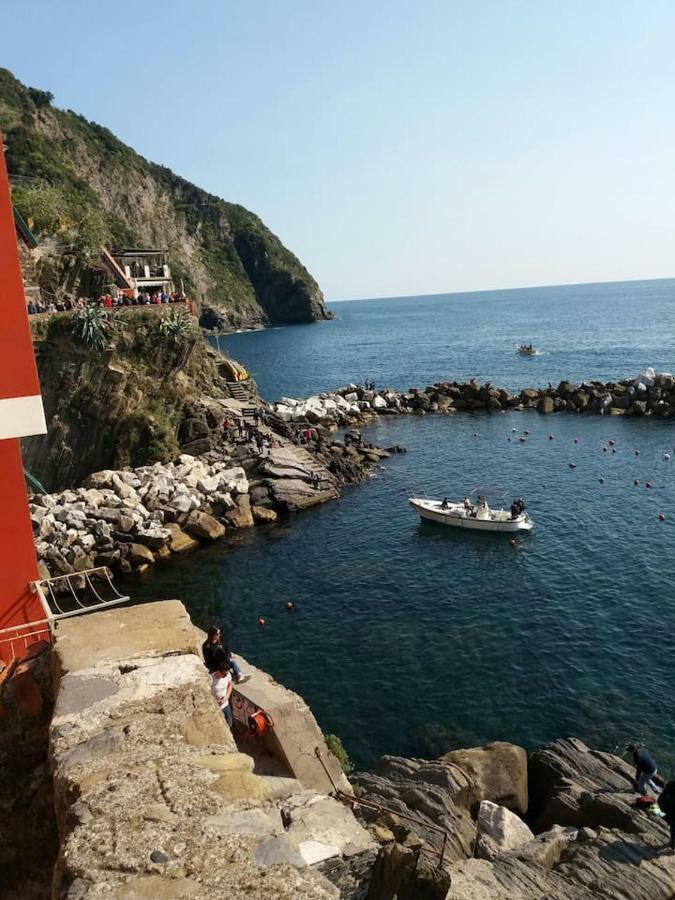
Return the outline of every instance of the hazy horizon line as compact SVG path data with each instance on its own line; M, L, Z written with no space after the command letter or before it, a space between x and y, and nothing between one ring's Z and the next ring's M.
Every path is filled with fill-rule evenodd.
M400 300L447 296L454 296L470 294L479 294L534 290L562 287L574 287L619 284L624 284L675 280L675 275L645 278L615 279L586 282L563 282L555 284L529 285L501 288L489 288L435 292L424 294L387 295L370 297L333 298L325 302L329 303L365 302L389 300Z

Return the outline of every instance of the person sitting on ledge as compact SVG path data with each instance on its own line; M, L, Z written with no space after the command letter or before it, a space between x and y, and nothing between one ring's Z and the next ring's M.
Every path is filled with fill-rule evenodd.
M635 744L629 744L626 748L626 752L632 753L634 763L636 767L635 782L635 789L638 794L643 795L646 793L646 788L649 787L656 796L661 792L661 788L653 781L653 777L657 774L657 764L655 758L646 750Z
M233 726L233 719L232 710L230 704L230 699L233 687L232 676L226 660L224 656L221 659L221 667L215 670L211 674L211 687L212 693L230 728Z
M222 666L224 662L234 675L235 680L238 685L249 680L251 676L242 674L241 670L238 664L232 657L229 648L223 646L221 639L221 632L219 626L213 625L209 627L206 640L202 645L202 649L205 665L210 673L212 674Z

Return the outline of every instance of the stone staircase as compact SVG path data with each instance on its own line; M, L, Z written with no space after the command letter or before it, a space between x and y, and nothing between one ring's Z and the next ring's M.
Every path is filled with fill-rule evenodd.
M257 396L252 380L242 382L227 381L227 386L231 397L242 402L257 402ZM219 373L223 378L227 378L228 373L225 367L221 364L219 367Z

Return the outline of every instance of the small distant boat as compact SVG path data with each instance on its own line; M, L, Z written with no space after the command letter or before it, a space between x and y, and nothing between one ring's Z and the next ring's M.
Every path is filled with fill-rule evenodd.
M517 352L522 355L533 356L540 355L540 351L535 347L531 344L520 344L517 348Z
M484 497L478 497L476 505L467 500L459 503L443 500L420 498L409 498L409 503L423 520L450 526L476 530L496 532L512 532L531 531L534 523L523 509L514 516L510 511L502 509L491 509Z

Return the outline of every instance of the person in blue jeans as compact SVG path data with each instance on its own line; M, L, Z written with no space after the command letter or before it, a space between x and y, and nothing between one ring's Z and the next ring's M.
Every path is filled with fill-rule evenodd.
M232 657L229 648L223 646L221 638L221 631L218 626L214 625L208 628L206 641L202 645L203 658L207 669L211 674L221 667L223 656L227 661L227 665L232 672L234 677L235 683L240 684L248 680L251 676L242 674L239 664Z
M626 752L632 753L634 763L636 767L635 782L635 790L641 795L645 794L648 786L655 795L660 794L661 788L652 780L657 773L657 764L655 758L646 750L635 744L631 744L626 747Z

